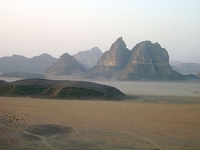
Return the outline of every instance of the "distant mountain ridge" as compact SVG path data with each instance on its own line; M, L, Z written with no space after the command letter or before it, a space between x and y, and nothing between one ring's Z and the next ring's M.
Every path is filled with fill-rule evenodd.
M46 68L50 66L57 61L57 59L48 54L41 54L41 55L30 58L27 58L23 56L19 55L8 56L0 58L0 71L1 73L10 72L17 72L21 71L22 72L39 73L43 73Z
M179 63L181 64L176 64L172 65L172 68L176 71L183 74L193 74L198 75L196 74L200 73L200 64L196 63Z
M54 58L48 54L44 54L31 58L27 58L23 56L18 55L14 55L10 57L4 57L0 58L0 73L9 72L18 72L43 73L47 76L69 76L81 79L82 78L90 78L94 79L103 78L121 80L180 80L185 79L185 76L180 73L185 73L180 69L184 68L184 71L189 68L191 69L195 69L197 75L200 71L198 71L199 67L198 64L182 64L178 61L170 62L177 65L171 67L169 63L169 56L167 50L161 47L159 43L153 43L150 41L144 41L137 44L130 51L126 46L125 42L124 42L122 37L120 37L112 44L109 50L103 53L101 51L98 47L91 48L91 50L81 51L76 54L72 56L67 53L63 54L59 59Z
M145 79L150 80L175 80L184 79L183 75L173 70L172 69L169 63L169 57L168 52L157 43L152 43L148 41L141 42L135 46L132 50L128 50L125 43L122 38L123 37L120 37L112 44L110 50L105 52L100 58L97 64L91 69L89 73L88 78L95 78L102 77L121 80L141 80Z
M72 56L76 59L83 65L87 68L91 68L95 65L96 65L98 60L102 55L103 54L101 50L97 47L92 48L90 50L82 51L81 51L76 54Z

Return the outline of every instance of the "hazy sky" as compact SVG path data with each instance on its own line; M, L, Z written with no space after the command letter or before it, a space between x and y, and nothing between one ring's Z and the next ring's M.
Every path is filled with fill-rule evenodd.
M127 48L131 49L138 43L145 40L149 40L153 42L158 42L162 47L167 49L171 60L186 60L195 55L200 57L200 0L0 0L0 57L16 54L23 55L27 57L31 57L44 53L48 53L57 58L64 53L74 54L80 51L86 50L91 48L97 46L104 52L109 49L111 45L118 37L122 37L127 45Z

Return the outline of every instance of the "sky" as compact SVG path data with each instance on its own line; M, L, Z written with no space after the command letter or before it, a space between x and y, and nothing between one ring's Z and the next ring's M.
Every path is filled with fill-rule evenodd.
M91 49L93 47L97 46L104 52L108 50L112 44L117 38L122 37L126 44L128 49L132 49L137 43L147 40L149 40L153 43L157 42L168 51L171 60L177 60L186 61L190 59L194 56L200 56L200 0L33 0L0 0L0 57L7 56L11 56L14 54L23 55L29 58L35 56L45 53L47 53L58 59L63 53L75 54L80 51Z

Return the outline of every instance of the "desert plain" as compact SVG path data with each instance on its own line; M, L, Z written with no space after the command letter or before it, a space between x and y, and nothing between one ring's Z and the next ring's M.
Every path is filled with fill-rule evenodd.
M117 100L112 101L98 100L65 100L43 99L24 97L0 97L0 150L89 150L176 150L196 150L200 149L200 83L187 83L135 82L102 82L99 83L111 85L116 87L128 95L127 99L121 101Z

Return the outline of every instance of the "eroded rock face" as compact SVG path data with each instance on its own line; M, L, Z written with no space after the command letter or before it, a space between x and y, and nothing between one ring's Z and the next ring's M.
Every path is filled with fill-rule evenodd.
M99 59L98 63L90 70L89 74L89 78L102 77L110 78L115 77L116 72L121 71L119 70L123 69L126 64L129 57L130 52L126 47L126 45L121 37L120 37L112 44L110 50L105 52Z
M172 72L172 70L169 64L169 57L168 52L157 43L154 43L154 44L149 41L145 41L138 44L132 49L130 57L128 62L126 66L120 73L118 77L118 78L123 79L135 80L142 79L166 79L171 76Z
M67 53L64 54L59 58L57 62L52 65L52 66L45 70L44 74L48 76L53 76L66 75L70 75L77 71L81 72L86 73L87 69L84 67L72 56Z
M109 51L105 52L98 62L97 66L98 65L101 66L112 67L116 67L116 69L119 69L123 67L126 63L126 58L128 57L129 51L126 47L126 45L123 40L121 36L120 38L117 39L112 45Z
M105 52L97 64L91 71L89 75L90 77L94 77L103 76L107 78L113 78L123 80L142 80L140 79L160 80L183 79L182 75L172 70L171 66L169 64L169 57L168 52L157 43L152 43L149 41L145 41L138 44L134 47L131 51L126 48L126 44L124 42L122 38L120 38L114 43L113 43L109 51Z

